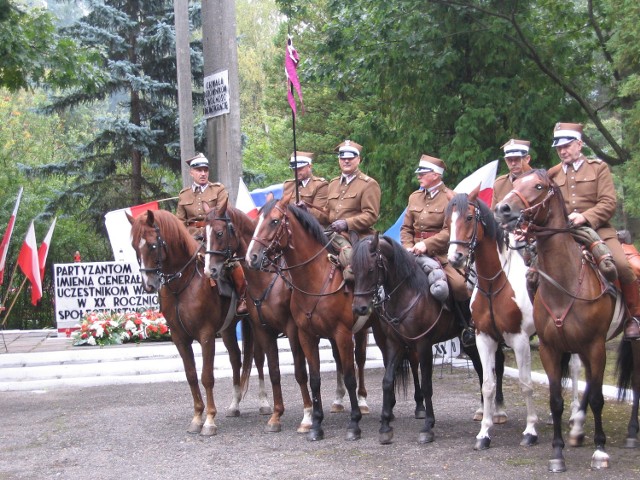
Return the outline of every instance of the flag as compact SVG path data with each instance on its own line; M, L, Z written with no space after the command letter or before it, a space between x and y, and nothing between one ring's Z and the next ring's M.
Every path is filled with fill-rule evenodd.
M498 168L499 160L495 160L480 168L464 179L453 189L457 193L469 193L480 184L479 198L490 206L493 193L493 187ZM400 240L400 230L403 222L406 208L396 221L384 234L399 242Z
M31 281L31 301L35 306L42 297L42 289L38 256L38 251L33 220L30 225L25 239L18 256L18 263L23 273Z
M12 214L10 218L1 243L0 244L0 285L3 285L4 273L9 245L13 230L17 213L19 206L23 190L22 186L20 188L15 205Z
M293 92L294 88L297 93L301 103L302 109L304 113L304 107L301 88L297 73L297 68L299 61L299 56L295 48L293 47L292 38L288 37L285 57L285 71L287 78L287 99L294 115L294 117L297 113L296 103Z
M121 261L129 263L137 264L137 260L135 251L131 245L131 225L128 220L126 215L127 213L134 218L148 210L159 210L159 202L156 201L112 211L105 213L105 224L111 245L115 261Z
M240 178L237 197L236 204L236 208L242 211L247 214L250 218L254 219L258 217L258 209L255 204L253 198L249 192L247 187L242 178Z
M48 254L50 244L54 229L56 224L57 218L54 219L40 247L38 251L38 255L41 281L44 280L46 259Z

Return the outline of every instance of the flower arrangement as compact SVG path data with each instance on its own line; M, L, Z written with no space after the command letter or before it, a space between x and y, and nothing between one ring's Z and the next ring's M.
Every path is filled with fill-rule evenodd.
M83 318L76 331L72 332L73 346L86 345L97 345L102 346L134 342L138 343L147 340L170 340L170 330L162 313L156 310L146 310L139 312L120 313L108 311L87 313Z

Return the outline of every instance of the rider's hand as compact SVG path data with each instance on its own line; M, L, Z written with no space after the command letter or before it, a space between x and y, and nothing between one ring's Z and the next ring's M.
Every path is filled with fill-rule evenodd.
M308 211L308 208L305 202L301 201L296 203L295 202L295 206L305 211Z
M575 212L571 212L568 216L570 226L576 227L587 224L587 220L586 219L581 213Z
M330 226L330 227L334 232L338 233L342 232L346 232L348 229L347 221L340 219L342 220L337 220L333 222Z
M424 242L420 241L421 242L416 243L412 249L412 253L417 254L415 255L425 254L427 250L427 246Z

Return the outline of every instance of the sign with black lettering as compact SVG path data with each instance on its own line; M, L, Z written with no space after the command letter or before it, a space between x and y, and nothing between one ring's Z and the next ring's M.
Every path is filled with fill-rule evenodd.
M145 292L142 286L138 265L124 262L97 262L93 263L54 264L55 311L58 334L69 329L73 330L82 320L83 316L87 313L95 311L134 312L144 309L159 309L158 297L156 293L150 294Z
M205 77L204 82L204 118L210 118L229 113L230 109L229 83L228 74L228 69L224 71Z

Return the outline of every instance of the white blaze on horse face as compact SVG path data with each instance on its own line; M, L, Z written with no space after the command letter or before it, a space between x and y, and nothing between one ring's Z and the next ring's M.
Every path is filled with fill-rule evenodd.
M457 234L456 227L457 221L459 217L459 212L453 211L451 216L450 233L450 242L457 241ZM450 261L454 258L457 250L457 244L453 243L449 243L448 257Z
M205 227L205 251L211 251L211 244L210 246L212 235L212 228L210 224ZM210 254L205 253L205 263L204 268L205 276L208 276L210 271Z
M255 242L254 238L257 232L259 231L264 220L264 213L261 213L258 219L258 222L254 231L254 233L247 249L247 254L246 252L245 260L247 263L247 265L251 265L251 261L250 257L252 253L254 246Z
M143 270L147 268L144 261L144 257L141 255L139 256L140 260L140 272L143 283L146 285L148 284L148 277L147 272ZM146 240L142 237L138 245L138 251L142 251L142 250L146 243Z

